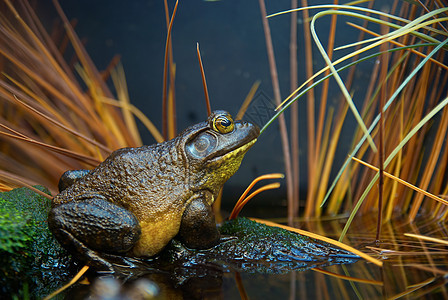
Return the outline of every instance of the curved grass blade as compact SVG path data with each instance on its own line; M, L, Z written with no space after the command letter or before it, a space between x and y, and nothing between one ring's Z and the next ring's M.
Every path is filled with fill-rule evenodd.
M311 29L311 33L316 44L323 57L330 69L343 94L359 125L367 138L369 144L374 152L377 152L377 149L373 140L370 134L367 130L367 128L362 119L350 95L341 78L337 72L333 64L328 56L319 39L316 33L315 28L315 22L318 17L320 17L320 12L313 17L310 25Z
M313 83L313 84L302 91L292 99L287 98L288 102L280 108L270 120L264 125L260 131L260 134L264 132L276 119L279 115L289 108L289 106L300 98L304 95L310 90L327 79L334 75L330 73L324 77ZM391 49L384 52L380 52L372 54L357 60L346 65L336 70L340 72L344 70L357 64L379 56L387 52L392 52L421 47L430 46L436 46L439 44L433 43L426 43L424 44L419 44ZM293 92L290 96L292 96L297 92Z
M318 5L314 6L309 6L280 12L269 15L267 18L298 11L314 9L333 9L326 11L332 14L344 14L346 13L351 14L353 13L344 11L344 9L361 11L367 14L373 14L405 23L418 23L421 21L415 22L417 19L413 20L413 21L380 11L362 7L357 6L345 5ZM357 14L359 18L367 20L371 22L377 23L390 26L394 28L401 28L402 26L387 22L386 21L361 14ZM418 18L419 19L426 19L445 12L448 11L448 8L447 7L436 9ZM435 33L447 36L448 34L444 31L440 30L430 27L426 27L425 29ZM421 33L417 33L428 38L432 37ZM436 21L440 22L441 20Z
M377 36L381 36L379 34L361 26L350 22L346 22L346 24L371 35ZM439 61L435 59L431 58L430 60L431 62L436 64L445 69L448 70L448 66ZM411 49L411 52L425 58L426 56L427 55L414 49ZM405 45L396 41L393 41L392 39L391 43L399 47L405 47ZM433 45L438 45L438 43L436 43Z
M414 21L412 22L408 20L388 14L382 12L358 7L344 6L326 5L321 6L317 6L301 8L296 10L301 10L313 8L345 8L364 11L400 21L407 23L413 23L402 27L391 23L385 24L384 21L358 14L350 12L340 11L342 10L334 11L329 11L318 13L321 14L337 14L350 16L367 20L371 22L394 26L394 27L399 29L393 32L401 34L393 38L396 38L406 33L398 31L405 27L407 28L411 27L415 24L418 24ZM387 40L381 41L374 44L353 52L333 62L334 65L336 65L343 61L347 59L355 56L365 51L377 46L382 43L393 39L389 39ZM328 70L330 68L327 66L314 74L313 76L306 81L300 86L283 101L279 107L281 106L306 85L312 80L322 73ZM441 42L429 36L416 32L416 29L423 27L430 30L432 29L424 26L415 27L411 30L406 32L414 34L423 39L432 42L439 43ZM430 17L434 16L433 14L428 14L424 16ZM448 9L439 10L438 13L443 12ZM280 13L268 16L269 17L281 14ZM428 24L436 23L438 21L433 21ZM284 12L292 12L292 10ZM392 34L392 32L388 34Z
M336 71L334 66L319 40L315 30L315 21L320 17L330 14L340 14L364 18L364 16L358 14L336 11L325 11L316 14L311 21L311 32L317 46L327 64L334 75L334 77L347 101L361 129L367 137L367 140L374 152L377 151L376 147L354 103L345 85L339 75ZM444 9L439 9L425 15L392 32L382 36L371 39L369 40L381 40L352 53L352 55L362 52L377 46L390 40L395 39L400 36L409 33L414 33L415 35L416 30L425 26L441 20L448 20L448 18L443 18L436 20L432 20L421 23L422 21L446 10L448 10L448 8L442 8Z
M416 74L427 62L439 49L448 43L448 39L440 44L430 52L425 59L422 60L418 66L414 69L397 89L387 102L383 108L383 114L407 84ZM354 157L367 137L363 136L360 141L356 146L344 163L337 175L326 195L321 205L322 206L324 205L335 186L340 177L350 162L352 157ZM378 123L380 119L379 113L374 120L369 128L369 132L372 132L375 127Z
M262 180L271 179L280 179L284 178L284 175L280 173L272 173L268 174L262 175L254 179L249 185L240 197L236 203L229 217L229 220L236 218L241 210L249 200L259 193L265 190L277 188L280 186L279 183L269 184L262 187L258 189L254 192L251 195L247 196L250 191L255 185L257 183Z

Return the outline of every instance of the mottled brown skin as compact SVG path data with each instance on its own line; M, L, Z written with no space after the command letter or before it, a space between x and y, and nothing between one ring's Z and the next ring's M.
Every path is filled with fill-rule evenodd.
M224 183L237 171L244 155L257 139L260 130L252 124L238 121L234 123L229 114L223 111L214 111L207 121L190 127L173 139L162 143L136 148L125 148L115 151L103 162L91 171L80 170L67 172L62 176L60 186L63 190L54 198L48 220L49 227L60 243L83 259L96 265L109 267L109 258L114 256L149 257L157 255L175 235L188 247L197 249L206 248L216 245L220 238L211 206Z

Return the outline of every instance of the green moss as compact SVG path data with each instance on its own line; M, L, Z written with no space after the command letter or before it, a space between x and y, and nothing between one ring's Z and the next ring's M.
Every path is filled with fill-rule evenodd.
M66 279L71 262L70 258L66 252L53 238L47 226L47 218L51 205L50 200L26 188L19 188L8 192L0 193L0 295L23 298L29 289L33 291L33 297L43 296L55 289ZM49 194L48 190L42 187L36 187L42 191Z
M203 273L207 269L213 272L212 264L223 271L236 271L248 273L266 273L270 274L285 273L295 270L301 271L315 267L321 267L334 264L344 264L356 262L359 256L324 242L282 229L261 224L242 217L226 222L219 228L224 240L213 248L202 250L188 249L174 239L161 255L161 259L155 263L160 263L160 268L174 269L173 273L188 277L198 276L197 271ZM200 269L201 265L205 269Z

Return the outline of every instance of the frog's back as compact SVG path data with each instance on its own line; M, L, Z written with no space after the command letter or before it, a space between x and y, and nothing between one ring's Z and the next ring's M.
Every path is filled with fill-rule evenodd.
M175 206L186 182L183 170L182 159L174 147L175 139L171 141L159 144L134 148L125 148L114 151L110 156L87 175L55 197L53 205L87 198L91 195L100 195L108 201L123 207L135 213L139 220L150 214L158 214L168 206Z
M187 183L182 156L176 149L176 139L164 143L136 148L125 148L114 151L109 157L88 174L56 196L53 201L53 206L72 201L80 201L97 197L101 197L132 212L138 218L142 231L141 238L132 251L135 256L150 256L161 250L178 232L183 212L190 193L187 187Z

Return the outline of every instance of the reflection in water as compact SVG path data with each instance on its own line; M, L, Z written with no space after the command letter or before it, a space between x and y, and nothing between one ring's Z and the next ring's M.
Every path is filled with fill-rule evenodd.
M380 243L374 244L376 223L364 217L363 224L358 224L353 231L361 234L349 235L346 242L365 252L384 260L384 266L381 268L363 260L350 264L344 264L315 268L302 268L279 274L264 272L245 271L235 272L232 268L224 269L206 265L177 268L174 273L149 274L135 279L125 279L115 284L120 284L120 292L123 296L131 293L138 294L137 286L145 286L138 282L143 279L156 283L159 289L159 296L164 299L239 299L245 296L254 299L349 299L353 298L370 299L379 299L409 296L413 299L422 297L435 299L447 296L445 275L447 249L442 243L426 242L410 237L406 237L403 233L412 233L442 238L447 231L444 225L423 222L412 225L403 220L396 220L384 226ZM326 230L327 236L340 231L341 223L333 221L322 223L308 223L302 227ZM70 292L79 295L81 289L90 294L98 283L94 283L91 287L78 287ZM95 282L101 282L98 277Z

